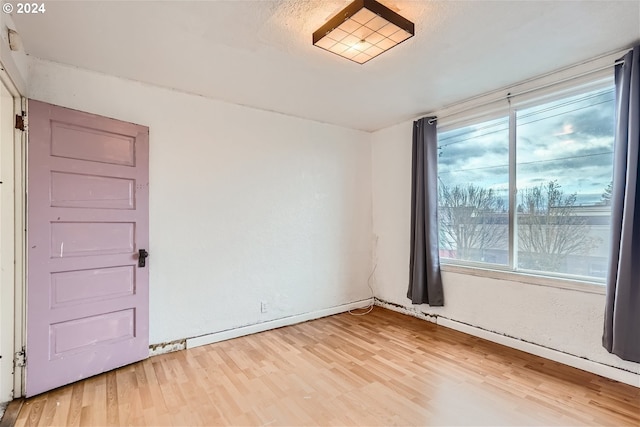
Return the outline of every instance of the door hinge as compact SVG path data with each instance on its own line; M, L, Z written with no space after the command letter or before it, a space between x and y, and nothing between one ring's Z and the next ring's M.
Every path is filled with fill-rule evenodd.
M15 125L15 129L17 129L23 131L25 130L25 122L26 114L23 110L21 115L16 115Z
M26 363L26 354L24 348L20 351L15 353L14 356L14 367L24 367Z

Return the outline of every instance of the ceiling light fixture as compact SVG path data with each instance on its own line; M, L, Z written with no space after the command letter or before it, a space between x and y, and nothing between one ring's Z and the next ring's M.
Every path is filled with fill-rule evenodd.
M358 63L362 64L406 40L414 35L414 24L390 9L374 0L356 0L329 20L326 24L313 33L313 45Z

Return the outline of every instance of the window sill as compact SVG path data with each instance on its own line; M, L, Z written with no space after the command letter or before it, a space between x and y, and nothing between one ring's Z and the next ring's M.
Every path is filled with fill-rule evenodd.
M460 265L443 262L441 262L441 271L446 272L471 275L481 277L518 282L531 285L542 286L602 295L606 293L604 284L555 277L543 276L521 272L507 271L481 267Z

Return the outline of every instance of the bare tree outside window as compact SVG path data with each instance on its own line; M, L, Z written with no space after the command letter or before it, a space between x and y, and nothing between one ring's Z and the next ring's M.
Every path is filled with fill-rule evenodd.
M518 223L519 267L529 269L552 271L562 271L567 256L589 254L591 250L599 244L598 240L591 236L590 228L585 217L578 216L576 208L577 193L565 194L560 184L555 180L539 186L525 189L520 192L520 202L518 206Z
M508 238L508 216L506 203L493 189L480 187L473 184L449 186L439 182L439 210L440 238L441 246L448 249L455 254L456 259L488 262L485 252L503 248Z

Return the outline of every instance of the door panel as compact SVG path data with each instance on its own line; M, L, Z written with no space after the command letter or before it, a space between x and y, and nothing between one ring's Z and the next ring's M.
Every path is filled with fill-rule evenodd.
M134 338L134 308L115 312L96 315L74 320L65 321L50 325L50 355L52 359L60 358L70 353L76 353L91 349L97 345L117 340Z
M134 362L148 357L148 266L138 268L137 255L139 249L148 249L148 128L141 126L30 100L29 107L28 180L28 238L26 395L30 396Z
M58 308L65 305L81 304L110 297L117 297L134 294L135 285L135 266L125 266L123 267L115 267L59 272L51 273L51 308ZM90 287L84 284L91 283Z
M131 166L135 166L134 153L135 138L72 125L53 121L51 125L52 142L51 151L51 156Z
M58 207L95 208L110 209L134 209L134 196L135 180L74 173L51 172L51 206Z
M56 258L86 256L96 256L110 254L123 254L132 253L135 245L134 240L135 223L117 222L53 222L50 227L51 233L50 239L51 245L50 258Z

